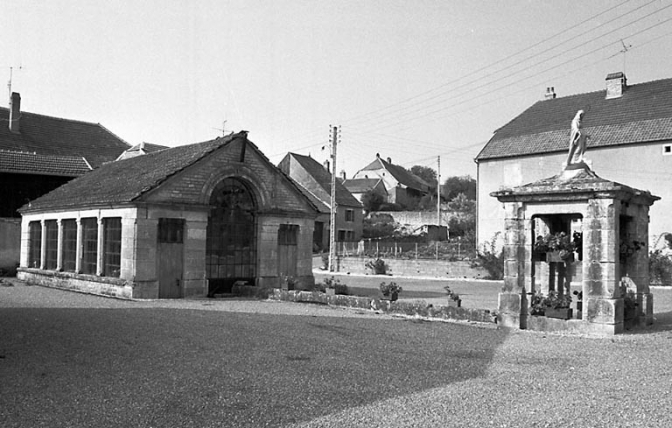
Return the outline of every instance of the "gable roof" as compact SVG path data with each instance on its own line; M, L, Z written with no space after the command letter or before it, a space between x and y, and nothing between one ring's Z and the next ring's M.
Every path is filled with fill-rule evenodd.
M606 100L606 90L604 90L564 97L539 101L497 131L483 148L475 159L482 160L563 151L568 149L571 122L577 111L583 109L585 113L582 122L583 133L590 136L587 143L587 148L603 147L666 140L672 139L672 78L626 86L621 97Z
M186 168L215 150L227 144L241 134L232 135L201 143L181 146L105 164L98 168L32 201L20 209L19 212L44 209L61 209L79 206L94 206L104 204L126 203L134 200L156 187L170 177Z
M131 146L101 125L97 124L53 117L21 111L20 116L20 133L12 133L7 125L9 118L9 109L0 107L0 150L7 151L30 153L46 156L54 156L78 158L84 158L91 167L96 168L105 162L114 160L124 151ZM28 170L24 172L45 172L40 170L36 171Z
M354 179L349 179L343 182L343 185L352 193L364 193L370 190L374 190L378 184L382 182L382 179L378 178L358 178Z
M332 175L319 163L311 157L292 153L288 153L287 157L294 158L297 162L315 181L327 194L331 195L331 183ZM336 203L339 205L355 207L361 207L361 203L355 198L339 180L336 180ZM326 205L330 206L330 201L323 201ZM306 184L299 183L304 187Z
M17 152L0 150L0 172L9 173L30 173L54 176L75 177L83 174L91 170L90 166L83 157L67 156L52 156L33 153Z
M384 169L387 171L393 176L396 181L405 186L414 189L425 192L427 192L429 188L429 184L403 167L384 160L379 155L375 160L361 170L359 171Z

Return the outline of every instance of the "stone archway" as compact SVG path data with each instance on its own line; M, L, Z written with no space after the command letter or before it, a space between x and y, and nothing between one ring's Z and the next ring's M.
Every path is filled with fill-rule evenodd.
M217 184L211 193L206 240L206 275L209 284L208 291L209 296L219 293L230 293L234 284L240 281L254 286L257 273L257 204L255 196L248 184L237 178L230 177L224 179Z

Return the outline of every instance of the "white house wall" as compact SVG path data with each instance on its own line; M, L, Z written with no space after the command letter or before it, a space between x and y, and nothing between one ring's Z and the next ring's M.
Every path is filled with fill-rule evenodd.
M592 164L592 169L598 176L641 190L647 190L662 199L651 206L649 231L651 245L655 244L661 233L672 231L672 218L669 214L672 210L672 189L669 185L669 181L672 176L672 154L664 154L663 149L672 142L666 142L588 149L585 156ZM499 232L504 230L504 208L490 193L505 188L515 187L559 174L562 170L562 163L567 159L566 151L562 153L490 160L480 160L478 166L478 190L477 194L478 212L477 238L479 243L488 242Z

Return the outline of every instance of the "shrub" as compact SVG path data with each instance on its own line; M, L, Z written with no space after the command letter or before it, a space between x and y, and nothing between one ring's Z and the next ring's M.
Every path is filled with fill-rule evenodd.
M650 282L662 285L672 285L672 260L660 250L655 250L650 253L649 258L649 262Z
M380 287L379 286L381 293L385 296L390 296L390 295L395 293L399 294L403 291L402 287L397 284L396 282L392 281L388 283L384 282L381 282Z
M374 274L379 275L385 275L388 270L388 266L383 259L379 258L375 258L377 259L366 261L365 267L372 270Z
M501 233L497 232L493 237L491 241L484 243L482 250L478 251L476 261L472 263L472 267L476 267L479 266L485 269L488 273L486 279L499 280L503 279L504 275L504 255L502 250L497 250L497 239Z

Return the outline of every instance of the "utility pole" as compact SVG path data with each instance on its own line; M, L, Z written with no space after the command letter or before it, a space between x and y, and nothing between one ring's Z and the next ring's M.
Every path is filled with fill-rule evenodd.
M440 207L441 206L440 189L441 176L440 169L440 156L437 156L437 224L440 228L441 224Z
M331 187L330 221L330 233L329 256L329 263L328 268L329 272L333 272L335 269L336 245L336 214L337 210L336 195L337 148L339 128L338 126L330 126L331 134L331 140L330 140L332 151L331 156L332 164Z

